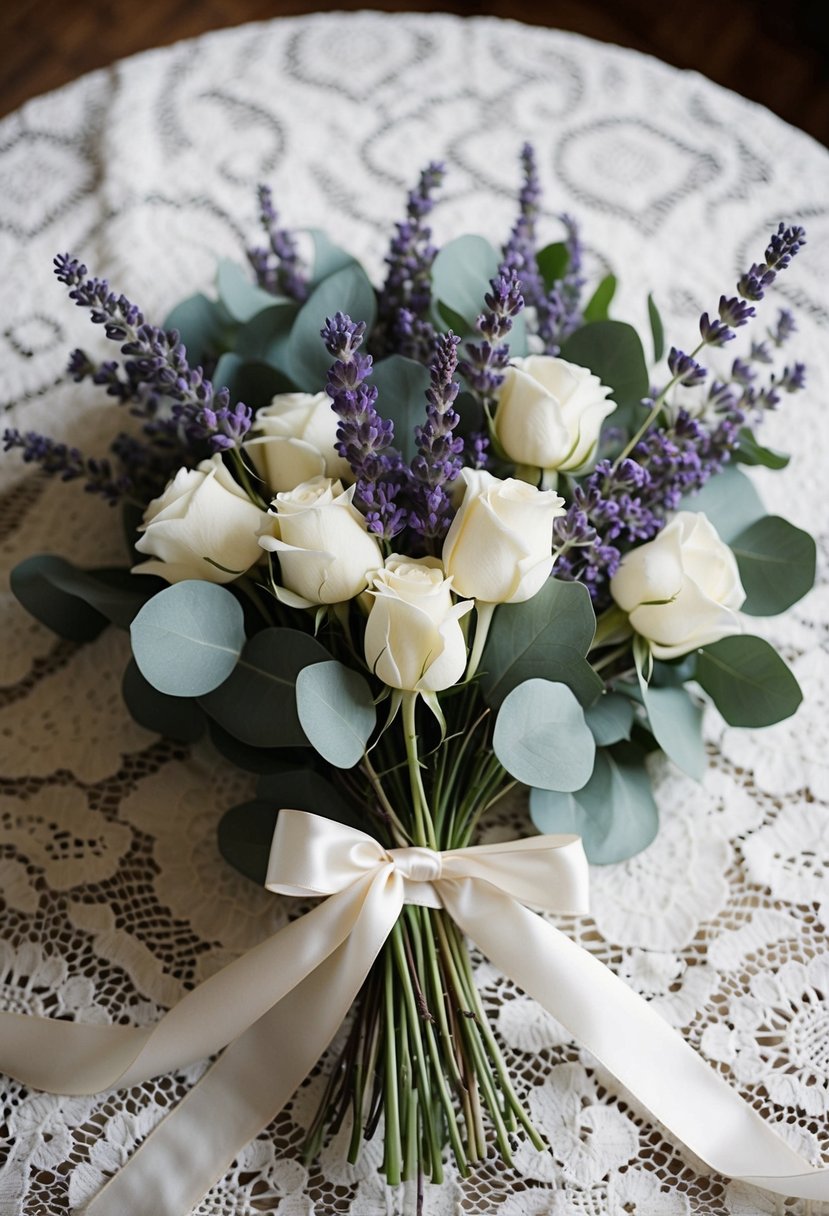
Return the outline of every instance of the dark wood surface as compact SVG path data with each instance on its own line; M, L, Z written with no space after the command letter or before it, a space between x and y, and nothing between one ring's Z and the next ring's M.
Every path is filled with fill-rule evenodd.
M0 19L0 114L9 113L30 98L138 51L192 37L205 31L246 22L315 11L373 9L395 12L447 11L464 15L489 14L568 30L649 53L677 67L696 69L717 82L764 105L824 143L829 145L829 0L791 0L784 4L763 0L548 0L483 0L437 4L416 0L380 3L344 0L332 5L289 0L120 0L6 0Z

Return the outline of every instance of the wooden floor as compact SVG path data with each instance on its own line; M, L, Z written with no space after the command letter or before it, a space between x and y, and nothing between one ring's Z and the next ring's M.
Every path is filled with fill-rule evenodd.
M212 29L275 17L324 10L446 11L467 15L490 14L569 30L644 51L676 66L697 69L712 79L770 108L783 118L829 145L829 0L789 0L784 4L765 0L547 0L484 0L437 4L416 0L371 3L367 0L344 0L332 5L301 0L133 0L132 4L107 0L6 0L0 19L0 114L9 113L29 98L56 87L88 71L147 48L168 44Z

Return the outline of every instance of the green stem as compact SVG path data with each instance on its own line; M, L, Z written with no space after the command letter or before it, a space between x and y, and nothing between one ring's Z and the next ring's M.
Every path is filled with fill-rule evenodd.
M385 1090L384 1101L385 1127L383 1171L389 1185L394 1186L401 1182L402 1159L396 1038L394 967L391 952L386 950L384 985Z
M416 723L416 706L418 694L414 692L406 692L403 697L402 708L407 761L415 821L415 843L436 849L437 845L422 776L422 772L418 754Z
M396 842L399 846L404 847L410 843L410 837L394 809L383 788L379 777L365 753L361 762L361 767L367 778L383 810L389 819Z
M630 649L630 641L628 640L619 646L613 649L591 664L595 672L597 673L627 653Z
M652 407L645 421L614 461L612 466L614 471L625 457L634 449L655 420L661 410L668 393L682 377L678 373L668 382L655 399ZM695 358L706 344L703 339L691 353L691 358Z
M241 484L251 501L263 510L267 510L268 504L262 496L254 488L249 475L248 470L241 452L237 447L231 450L231 456Z
M465 682L470 681L476 673L481 659L494 612L498 605L494 603L476 601L476 628L471 652L465 676Z

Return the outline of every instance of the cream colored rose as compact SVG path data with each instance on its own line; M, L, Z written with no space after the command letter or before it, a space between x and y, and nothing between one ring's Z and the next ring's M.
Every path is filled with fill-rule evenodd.
M243 445L255 464L259 473L273 492L288 491L315 477L350 478L351 471L347 461L338 455L335 449L338 419L332 408L331 400L325 392L315 394L303 393L286 393L275 396L270 405L257 410L254 423L257 435Z
M132 568L133 572L157 575L171 584L191 578L226 584L246 571L262 556L257 535L268 516L252 503L242 488L235 482L218 454L193 469L181 468L159 498L151 501L146 509L136 550L155 558Z
M611 595L628 615L633 629L647 640L655 659L673 659L743 629L737 611L746 598L734 555L704 514L685 511L675 515L656 538L626 553L610 584Z
M532 355L525 358L514 359L506 370L494 417L494 427L497 438L507 456L518 465L550 470L582 472L595 461L602 421L616 408L615 402L606 400L611 390L587 369L559 358L541 355Z
M443 564L457 594L492 603L520 602L532 598L543 586L553 567L552 542L553 519L564 513L563 499L551 490L543 491L516 479L499 480L486 471L464 468L461 473L466 486L461 504L453 520L443 546Z
M366 661L378 678L390 687L408 691L428 693L438 692L456 683L463 675L467 658L467 646L460 619L474 607L470 600L452 604L451 580L445 577L440 561L433 558L414 559L395 554L388 558L384 567L374 575L370 592L374 599L366 624L365 641Z
M382 565L383 559L379 542L367 532L364 518L352 504L353 486L344 492L342 483L323 477L316 477L289 491L277 494L272 506L271 527L258 539L262 548L278 553L284 588L276 590L284 601L299 606L340 603L351 599L367 589L370 573Z

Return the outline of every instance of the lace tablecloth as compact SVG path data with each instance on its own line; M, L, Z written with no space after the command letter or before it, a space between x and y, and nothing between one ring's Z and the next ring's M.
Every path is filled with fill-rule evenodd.
M572 36L486 19L358 14L317 16L228 30L128 61L31 103L0 125L1 397L8 422L94 447L118 422L105 398L61 379L68 349L99 338L51 279L52 254L69 248L158 319L176 299L209 284L217 255L237 256L255 230L255 184L270 180L287 223L324 225L379 273L387 235L407 189L428 159L446 158L451 172L433 223L438 240L470 230L502 241L512 222L521 141L536 143L549 212L550 239L559 239L557 213L566 209L582 219L592 277L612 267L623 284L613 313L641 325L651 287L677 344L690 340L698 317L760 252L778 218L805 224L810 245L780 282L777 300L799 309L798 355L809 362L809 390L768 420L765 441L794 453L788 470L757 481L770 506L826 540L825 474L829 367L829 154L767 112L692 74ZM60 642L28 618L4 590L0 669L0 877L5 895L0 963L0 1007L91 1021L152 1022L189 987L284 923L284 907L226 867L214 842L221 810L249 796L250 784L206 747L187 752L133 725L119 697L128 639L112 630L85 648ZM709 717L710 768L702 788L664 765L657 775L662 822L656 843L632 861L592 872L593 917L572 922L572 933L641 993L808 1158L829 1160L829 822L827 589L824 583L785 618L758 624L794 664L806 697L795 719L762 732L736 731ZM428 1216L597 1216L799 1212L807 1209L712 1177L664 1138L548 1017L482 962L477 977L533 1114L554 1148L543 1156L521 1146L514 1172L492 1160L470 1180L427 1189ZM5 1086L0 1124L0 1214L59 1216L82 1206L200 1074L197 1067L126 1092L66 1100ZM406 1211L407 1196L386 1191L377 1173L378 1145L355 1168L344 1164L343 1133L306 1169L295 1152L321 1084L315 1077L197 1209L200 1216L390 1214ZM73 485L50 484L9 457L2 464L2 561L8 567L35 551L59 552L90 566L122 557L118 518Z

